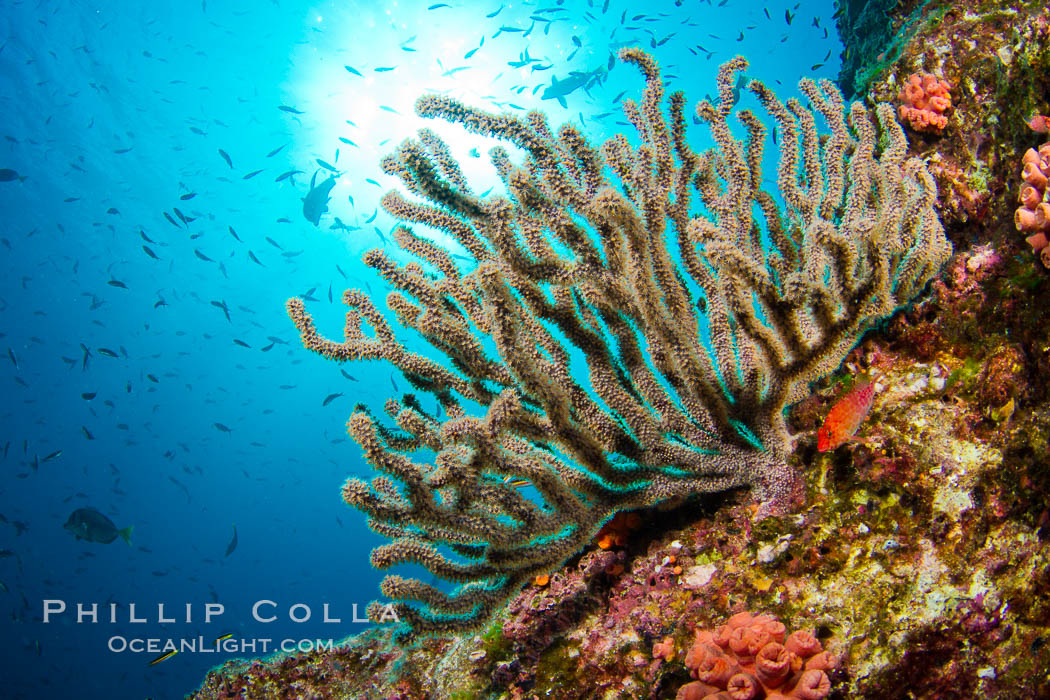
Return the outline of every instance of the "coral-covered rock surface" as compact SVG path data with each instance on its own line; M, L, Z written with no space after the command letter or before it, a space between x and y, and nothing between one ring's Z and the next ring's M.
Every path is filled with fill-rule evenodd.
M1050 14L1041 0L977 0L965 3L931 0L908 16L908 41L896 52L894 61L880 63L865 87L868 100L900 104L913 75L933 75L951 85L951 117L943 130L911 131L912 150L927 160L939 186L941 216L949 235L954 236L957 250L982 238L1002 237L1012 251L1032 253L1011 226L1019 192L1021 155L1044 140L1030 125L1033 115L1050 113Z

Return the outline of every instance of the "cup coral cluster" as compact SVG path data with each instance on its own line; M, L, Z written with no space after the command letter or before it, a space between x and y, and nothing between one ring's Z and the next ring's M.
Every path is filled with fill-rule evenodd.
M637 529L642 523L639 514L622 512L617 514L599 530L595 537L598 547L604 550L613 547L621 547L625 545L630 532Z
M945 113L951 108L950 83L931 74L911 74L898 96L902 103L898 109L900 120L909 125L913 131L940 133L947 125L947 117Z
M770 700L820 700L829 695L831 684L826 672L834 667L834 660L810 632L799 630L787 635L785 626L772 616L741 612L713 631L697 630L694 644L686 655L685 663L696 680L679 689L676 700L721 700L725 698L748 700L763 698Z
M1018 230L1029 234L1026 240L1040 257L1041 263L1050 269L1050 204L1048 192L1048 178L1050 178L1050 142L1042 144L1038 149L1029 148L1022 158L1023 168L1021 174L1023 181L1019 196L1020 205L1015 212L1015 225Z

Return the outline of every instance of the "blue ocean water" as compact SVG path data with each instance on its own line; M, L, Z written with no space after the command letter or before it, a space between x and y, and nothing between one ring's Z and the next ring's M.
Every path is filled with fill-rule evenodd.
M379 592L367 553L383 540L368 530L362 517L342 504L339 488L346 476L370 472L343 426L356 402L378 409L407 383L385 363L337 365L303 350L282 305L300 294L328 337L341 338L343 288L364 288L381 304L384 282L359 262L364 251L387 245L393 220L377 208L380 195L398 184L379 170L379 159L424 124L444 135L477 192L497 182L484 152L492 143L446 124L427 124L411 111L416 96L437 90L495 112L543 108L555 124L574 120L597 143L625 128L616 99L641 93L636 70L608 60L620 46L642 46L658 59L671 89L685 90L691 104L713 92L717 64L741 52L751 60L749 72L788 98L800 76L835 78L840 62L831 1L750 3L743 0L475 2L106 2L5 0L0 18L0 167L17 173L0 183L0 485L0 609L4 698L171 698L193 691L209 667L236 656L260 656L285 641L337 640L366 628L354 619ZM131 544L87 542L62 527L75 510L91 507L108 517L116 528L132 527ZM137 645L196 638L209 648L228 633L236 650L182 652L151 666L161 651ZM304 214L302 201L310 186L339 173L317 227ZM702 149L707 135L695 126L689 136ZM207 624L206 605L224 606ZM775 157L767 157L766 178L774 178Z

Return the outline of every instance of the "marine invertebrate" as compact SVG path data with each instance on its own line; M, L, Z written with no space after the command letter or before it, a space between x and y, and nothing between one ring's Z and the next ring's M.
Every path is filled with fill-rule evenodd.
M1023 181L1019 193L1019 206L1015 211L1015 227L1021 232L1030 234L1026 239L1045 267L1050 268L1050 248L1047 243L1050 238L1050 197L1047 193L1050 174L1050 141L1041 145L1038 149L1030 148L1023 154L1021 176Z
M362 406L349 418L348 429L380 476L346 481L342 497L369 516L371 528L394 539L371 554L378 569L414 562L459 587L450 593L415 579L389 574L381 586L414 634L473 629L536 575L551 571L584 546L616 512L746 486L769 510L787 502L795 481L786 459L792 445L782 409L806 395L808 383L834 369L868 326L916 296L951 253L933 208L936 185L920 161L906 158L906 140L889 104L876 107L875 118L858 102L847 108L832 82L800 82L813 107L781 102L758 80L748 86L775 121L782 139L778 183L785 210L761 187L764 126L752 111L736 111L746 136L737 140L730 127L736 73L748 66L742 57L726 63L718 73L719 105L704 101L696 109L719 148L699 155L686 142L685 96L673 93L665 118L663 85L654 60L629 48L620 57L640 69L647 83L640 103L625 101L624 111L642 139L637 148L618 135L596 149L570 124L553 133L543 114L492 115L439 95L422 97L416 111L511 143L527 154L527 165L516 166L502 146L489 151L507 194L483 199L473 193L443 141L426 129L382 161L385 172L399 176L410 196L390 191L381 203L397 219L438 230L461 245L475 262L461 266L447 251L403 225L393 231L397 244L420 260L400 266L379 249L363 258L395 288L385 300L401 325L417 331L444 361L408 350L367 294L349 289L343 342L323 338L299 298L286 305L306 347L334 360L387 360L439 405L429 412L414 394L388 400L384 408L397 427L384 426ZM434 453L433 464L413 462L408 455L424 449ZM515 480L532 483L538 499L513 488ZM819 116L832 130L826 144L815 126Z
M898 109L900 120L908 124L915 131L936 133L942 131L947 125L947 118L945 114L952 106L950 91L951 85L931 74L910 74L898 97L902 103Z
M677 694L677 700L701 700L705 698L745 700L764 698L820 700L829 694L831 685L826 672L835 667L835 661L810 632L799 630L787 635L785 626L772 616L741 612L730 618L726 624L711 631L697 629L694 643L685 657L685 664L697 680L682 687Z
M616 514L613 518L604 524L595 536L598 547L603 550L613 547L621 547L625 545L630 532L637 529L641 523L641 517L634 513L626 513L622 512Z

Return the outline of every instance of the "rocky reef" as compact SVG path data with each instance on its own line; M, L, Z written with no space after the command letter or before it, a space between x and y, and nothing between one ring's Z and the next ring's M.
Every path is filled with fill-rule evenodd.
M654 698L686 697L695 678L695 642L742 613L773 616L791 630L802 630L826 652L829 698L1050 698L1050 275L1014 226L1023 153L1047 139L1030 128L1031 114L1050 112L1050 17L1043 2L901 3L889 25L908 29L893 55L880 54L851 69L865 74L864 95L899 106L901 89L912 74L936 76L951 86L951 107L943 130L908 132L911 151L927 161L939 184L938 212L957 252L925 297L867 335L838 371L789 412L790 427L801 437L790 460L805 479L805 497L791 512L759 519L746 491L699 497L682 505L634 512L631 528L605 535L546 579L527 585L482 633L426 639L410 649L396 646L390 629L379 628L353 638L333 650L226 664L211 671L194 698ZM816 433L833 404L863 377L872 377L877 387L870 413L853 439L831 451L817 452ZM788 679L807 670L803 655L793 660L784 641Z

